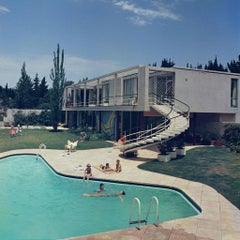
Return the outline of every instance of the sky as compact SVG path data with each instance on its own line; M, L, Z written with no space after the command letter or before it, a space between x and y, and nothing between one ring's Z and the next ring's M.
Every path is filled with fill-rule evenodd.
M89 79L136 65L147 65L155 63L159 66L164 58L170 59L179 67L185 67L189 63L194 67L200 64L204 65L217 57L219 63L225 66L232 60L237 60L240 53L240 0L235 0L0 0L0 85L15 88L21 76L21 69L25 61L27 73L33 80L37 73L41 81L44 76L51 88L50 72L53 67L53 52L57 50L57 44L64 50L64 65L67 80L76 83L84 78Z

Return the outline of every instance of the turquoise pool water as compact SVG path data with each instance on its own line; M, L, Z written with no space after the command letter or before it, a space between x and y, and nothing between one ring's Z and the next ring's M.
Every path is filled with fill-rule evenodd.
M132 205L132 200L136 197L140 199L142 207L141 218L145 218L148 208L150 200L153 195L159 199L159 216L160 222L196 215L200 212L180 193L170 189L137 185L122 184L105 182L105 187L107 192L117 192L123 190L127 193L123 197L124 201L122 202L119 197L83 197L82 193L91 193L98 189L100 182L96 181L83 182L81 179L63 177L56 174L42 159L32 155L18 155L9 157L0 160L0 239L59 239L125 228L129 226L129 217ZM154 201L148 223L154 223L156 210Z

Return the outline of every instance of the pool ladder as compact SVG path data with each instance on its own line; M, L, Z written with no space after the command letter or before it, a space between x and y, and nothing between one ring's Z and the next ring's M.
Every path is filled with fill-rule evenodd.
M148 219L152 205L152 201L155 200L156 204L156 215L155 226L158 226L159 224L159 202L157 197L156 196L152 196L151 201L150 199L149 207L147 212L146 217L145 219L141 219L141 203L139 199L140 198L133 198L132 206L129 221L129 226L131 226L133 224L138 224L138 230L139 228L141 223L145 223L145 225L147 224L148 220ZM138 205L138 219L136 220L132 220L134 207L135 205L135 201Z

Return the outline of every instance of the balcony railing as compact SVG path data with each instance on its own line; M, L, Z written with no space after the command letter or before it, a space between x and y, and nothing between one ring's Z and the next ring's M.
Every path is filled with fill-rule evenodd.
M114 97L110 96L106 99L102 99L98 101L96 100L90 100L85 102L83 101L78 101L74 102L72 101L68 101L65 103L65 107L68 108L90 107L96 107L117 106L130 106L139 104L137 102L138 97L137 95L133 95L129 96L125 95L123 96L116 96Z

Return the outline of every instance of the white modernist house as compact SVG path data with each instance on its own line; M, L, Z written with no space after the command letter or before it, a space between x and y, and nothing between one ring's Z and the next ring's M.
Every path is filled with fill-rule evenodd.
M240 115L239 84L240 74L177 67L167 68L147 66L135 66L65 87L63 109L65 113L65 118L66 124L70 127L77 127L83 129L90 128L96 131L105 133L110 139L117 140L123 135L127 137L124 151L150 144L154 144L158 141L173 137L187 130L188 134L196 136L196 135L213 134L218 135L222 134L224 123L240 123Z

